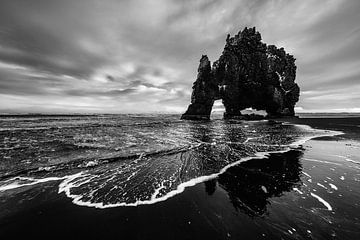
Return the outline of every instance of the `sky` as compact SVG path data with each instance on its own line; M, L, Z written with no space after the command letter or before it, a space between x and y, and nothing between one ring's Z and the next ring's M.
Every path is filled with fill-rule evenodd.
M192 84L196 78L198 65L202 54L207 54L212 62L218 59L223 49L227 33L233 35L245 27L256 27L265 43L277 45L296 57L298 67L296 80L301 89L301 96L296 108L298 112L313 112L360 111L360 0L161 0L0 0L0 112L19 113L23 112L66 113L119 113L184 112L189 104Z

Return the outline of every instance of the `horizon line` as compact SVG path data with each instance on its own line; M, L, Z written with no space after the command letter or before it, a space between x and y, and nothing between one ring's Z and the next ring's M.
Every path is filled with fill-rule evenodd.
M119 113L121 112L116 113L106 112L102 113L96 112L15 112L11 113L7 112L0 112L0 116L3 115L118 115L122 114L126 115L133 114L182 114L182 112L129 112ZM310 112L312 111L302 111L300 112L296 112L295 115L298 114L360 114L360 111L342 111L336 112L326 111L322 112L318 111ZM216 112L212 112L212 114L221 114L224 112L220 111L214 111Z

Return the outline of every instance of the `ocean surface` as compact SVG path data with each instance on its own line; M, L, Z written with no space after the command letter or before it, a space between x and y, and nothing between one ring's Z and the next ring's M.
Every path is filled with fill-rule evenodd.
M75 204L100 208L149 204L164 200L182 191L185 187L213 178L230 166L253 157L262 156L267 153L285 151L305 139L317 136L330 134L319 130L315 131L304 126L287 125L270 121L253 121L249 122L217 120L201 122L179 120L179 115L97 115L93 116L38 116L6 117L0 118L0 191L3 191L44 182L61 180L59 184L59 193L64 193L73 200Z
M99 238L121 236L127 239L192 239L197 238L224 239L356 239L360 234L359 206L360 157L359 127L356 119L341 120L307 119L293 120L297 123L286 123L272 120L250 121L214 119L210 121L191 121L179 120L179 115L54 115L0 116L0 237L23 236L15 229L23 229L27 236L56 232L84 238ZM316 129L304 124L314 125ZM342 130L348 131L344 136Z

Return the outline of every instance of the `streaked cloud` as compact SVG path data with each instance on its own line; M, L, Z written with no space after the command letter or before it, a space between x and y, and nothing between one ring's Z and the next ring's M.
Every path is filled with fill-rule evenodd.
M360 100L356 93L360 91L360 41L359 12L360 2L356 0L310 0L306 1L264 0L127 0L120 1L112 0L100 1L94 0L1 0L0 5L0 111L17 112L102 112L117 113L140 112L183 112L189 103L192 84L196 77L198 62L202 54L207 54L212 61L216 60L222 51L227 33L234 34L246 26L256 26L266 43L282 46L297 57L298 72L297 80L303 92L297 107L298 111L346 109L356 110L360 104ZM221 105L214 107L221 110Z

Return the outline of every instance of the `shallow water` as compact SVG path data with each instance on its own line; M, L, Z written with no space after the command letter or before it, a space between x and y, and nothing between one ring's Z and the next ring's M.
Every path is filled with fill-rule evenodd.
M48 181L59 181L59 193L65 193L75 204L101 208L150 204L165 200L183 191L185 187L214 178L231 166L254 157L262 157L268 153L286 151L299 141L316 136L333 134L301 126L265 121L254 121L248 122L232 120L218 120L199 122L178 120L178 115L106 115L102 116L59 116L5 117L1 118L0 137L1 160L0 165L0 192L7 191Z

